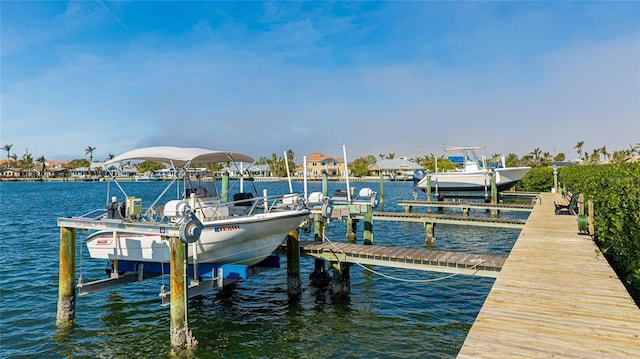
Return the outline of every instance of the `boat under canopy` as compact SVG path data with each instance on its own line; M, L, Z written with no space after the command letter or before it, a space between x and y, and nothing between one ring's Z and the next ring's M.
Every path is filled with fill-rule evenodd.
M149 207L142 209L142 199L127 194L114 175L112 180L125 196L125 201L119 201L117 197L111 199L104 214L95 217L96 228L101 228L100 221L108 222L119 221L123 224L116 230L101 230L89 235L85 241L91 257L105 259L111 263L117 260L135 262L168 262L170 258L169 244L160 233L145 234L126 230L142 223L179 226L181 239L190 245L188 260L202 263L254 265L267 257L282 243L289 231L297 228L309 218L310 212L301 194L268 195L265 189L261 195L241 192L233 196L234 201L226 201L227 193L220 197L214 181L214 194L202 187L199 179L197 185L191 182L187 166L220 163L253 163L253 158L242 153L195 148L162 146L136 149L119 155L108 161L106 165L128 161L153 161L165 163L174 169L172 180ZM176 199L165 203L158 203L177 180L184 182L183 191L179 191Z

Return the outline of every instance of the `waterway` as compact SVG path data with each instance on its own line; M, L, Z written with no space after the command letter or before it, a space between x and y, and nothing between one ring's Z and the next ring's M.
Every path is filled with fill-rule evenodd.
M309 285L309 275L313 268L313 259L301 258L302 297L291 301L286 292L286 258L282 257L282 268L269 270L222 291L212 291L189 301L189 324L199 344L195 350L178 356L198 358L452 358L457 354L493 283L493 279L460 275L444 279L445 274L378 267L374 269L399 280L387 279L356 265L351 268L351 296L347 299L334 299L327 290L315 289ZM169 307L161 307L158 295L161 285L168 285L168 278L155 278L105 291L77 297L75 326L71 329L57 329L56 322L58 271L59 229L56 225L56 218L85 213L105 206L107 184L102 182L12 183L2 182L0 188L2 211L0 218L0 358L162 358L171 356L169 329ZM444 225L437 225L435 232L437 240L435 249L507 255L520 230ZM425 231L421 224L385 222L375 222L373 244L424 248ZM82 241L86 235L79 233L78 274L85 281L105 278L104 261L90 259ZM386 182L384 211L403 211L394 201L412 199L412 182ZM152 194L158 193L165 182L123 183L124 190L137 194L143 191L143 207L150 203ZM264 187L272 194L288 191L287 183L245 183L246 189L256 187L261 194ZM328 225L327 236L333 241L345 241L345 223L333 222ZM367 186L379 192L379 183L351 183L358 189ZM329 182L329 192L345 188L345 183ZM321 190L321 183L309 183L309 192ZM294 182L294 191L303 192L303 183ZM515 212L509 218L526 218L526 214ZM362 226L360 222L357 236L362 239ZM301 240L310 240L312 235L301 235ZM483 209L471 215L487 215Z

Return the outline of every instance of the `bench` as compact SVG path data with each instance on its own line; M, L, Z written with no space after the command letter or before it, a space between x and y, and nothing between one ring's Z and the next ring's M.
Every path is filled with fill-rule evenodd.
M564 215L562 214L571 215L577 215L574 209L577 202L578 197L579 196L569 191L563 200L558 202L554 201L555 211L555 215Z

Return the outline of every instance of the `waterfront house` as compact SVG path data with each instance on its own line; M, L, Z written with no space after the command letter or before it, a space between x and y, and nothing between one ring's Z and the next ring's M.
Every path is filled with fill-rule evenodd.
M242 163L242 171L247 175L253 177L271 177L272 173L269 165L261 165ZM219 171L214 174L221 175L227 172L231 178L240 176L241 163L230 163L229 165L224 167Z
M424 169L418 164L410 161L406 158L400 158L398 159L387 159L379 161L376 163L369 166L368 168L372 175L380 176L380 174L391 179L404 179L411 178L415 170Z
M23 171L19 168L4 168L0 170L0 177L5 178L17 178L21 177L21 172Z
M322 176L323 172L326 172L328 176L337 177L344 176L344 160L341 158L329 157L319 152L315 152L306 158L307 166L307 176L312 177L318 177ZM296 167L296 175L303 175L303 165Z

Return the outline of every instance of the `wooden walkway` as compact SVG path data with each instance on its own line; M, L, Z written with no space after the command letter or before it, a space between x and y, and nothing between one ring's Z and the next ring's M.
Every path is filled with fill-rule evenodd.
M578 235L577 216L555 216L553 202L559 195L547 193L542 195L541 204L536 205L495 282L459 353L457 358L547 358L551 357L574 358L640 358L640 310L635 304L618 278L589 236Z
M503 265L506 257L493 255L458 252L452 252L411 248L394 247L367 245L347 243L340 243L300 241L300 250L302 254L329 261L351 263L387 266L397 268L412 269L488 277L496 277Z
M419 213L387 212L373 212L373 220L384 221L416 222L431 223L478 226L505 228L514 228L519 229L524 227L526 221L521 219L499 218L447 214ZM364 215L358 214L353 217L359 219L364 219Z
M457 202L435 201L405 200L399 200L396 205L407 207L435 207L464 208L487 209L496 209L504 211L518 211L531 212L534 206L529 204L514 204L504 203L494 204L479 202Z

